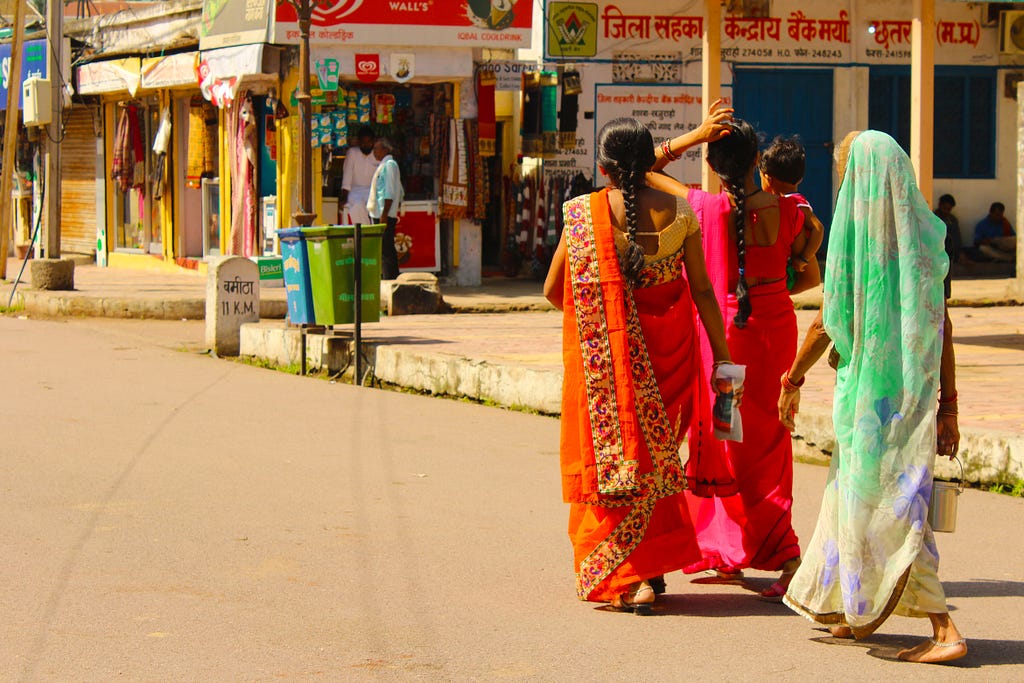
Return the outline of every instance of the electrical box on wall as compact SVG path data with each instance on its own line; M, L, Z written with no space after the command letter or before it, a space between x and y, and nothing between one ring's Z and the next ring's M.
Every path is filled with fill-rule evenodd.
M52 120L51 81L39 78L27 78L23 84L23 122L25 126L41 126L50 124Z

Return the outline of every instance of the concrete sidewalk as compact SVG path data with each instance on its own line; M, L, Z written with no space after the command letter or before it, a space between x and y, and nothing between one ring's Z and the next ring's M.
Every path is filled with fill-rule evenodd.
M369 373L379 382L445 396L465 397L491 404L552 414L559 413L561 394L561 315L555 311L495 314L393 317L362 328ZM960 399L961 454L969 480L977 482L1013 482L1024 478L1024 405L1018 388L1024 376L1024 316L1020 307L953 308L952 313ZM795 436L798 456L813 457L832 452L835 446L831 415L834 372L822 361L809 373ZM298 366L301 334L279 323L267 322L243 326L242 353L281 365ZM311 367L316 367L322 346L335 342L345 348L324 369L335 372L346 370L351 362L351 340L310 334L305 338ZM815 310L797 311L801 337L816 315ZM959 470L943 459L939 473L959 476Z
M14 303L29 314L50 317L76 316L180 320L185 319L203 319L205 312L205 276L193 271L138 270L78 264L75 270L75 290L67 292L33 290L28 276L30 269L26 269L24 280L17 289ZM501 312L552 309L541 293L541 283L527 279L489 278L479 287L442 287L442 296L456 313ZM952 306L978 306L1009 305L1021 303L1014 294L1015 281L1011 279L953 280ZM284 289L263 287L261 291L261 318L283 319L287 311ZM0 281L0 306L6 307L20 263L8 261L8 281ZM816 308L820 306L820 290L797 295L794 300L797 308Z

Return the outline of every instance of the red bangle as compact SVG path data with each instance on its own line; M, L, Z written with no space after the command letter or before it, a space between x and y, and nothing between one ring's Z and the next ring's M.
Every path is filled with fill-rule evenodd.
M790 378L788 370L781 377L781 384L783 388L788 394L797 391L801 387L802 387L806 380L806 375L797 382L793 382Z
M940 395L938 399L939 404L946 404L955 403L958 398L958 392L954 391L951 397L945 398L941 398L941 390Z
M674 161L680 159L682 155L673 153L671 149L671 141L667 139L661 143L661 149L665 157L670 161Z

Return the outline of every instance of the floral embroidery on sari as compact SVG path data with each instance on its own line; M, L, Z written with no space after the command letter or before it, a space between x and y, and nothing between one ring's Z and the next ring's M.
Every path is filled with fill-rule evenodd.
M606 494L624 492L634 489L638 486L639 462L625 459L617 406L611 351L600 279L595 238L588 195L571 200L565 204L567 259L575 304L576 319L583 360L583 367L592 432L599 491Z
M657 497L651 497L639 501L616 528L581 562L577 574L577 591L579 599L586 600L595 587L602 583L636 548L644 537Z

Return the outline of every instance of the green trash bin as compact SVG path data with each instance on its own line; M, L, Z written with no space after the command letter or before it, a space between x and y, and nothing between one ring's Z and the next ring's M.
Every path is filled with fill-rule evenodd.
M354 226L327 226L303 229L308 255L314 314L317 323L324 325L350 324L355 322L355 253ZM362 297L361 322L378 322L380 314L381 247L385 224L362 226L361 281Z

